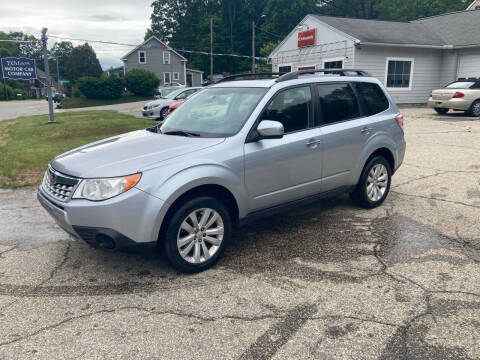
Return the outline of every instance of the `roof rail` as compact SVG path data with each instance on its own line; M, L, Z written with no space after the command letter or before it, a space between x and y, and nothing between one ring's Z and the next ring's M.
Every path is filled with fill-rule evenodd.
M276 79L276 82L281 82L289 80L298 79L299 75L309 74L313 74L318 72L322 72L328 74L334 74L338 73L339 76L371 76L366 71L358 69L315 69L313 70L303 70L291 72L285 74Z
M238 80L241 80L245 78L253 77L260 78L258 77L268 76L272 78L275 77L279 78L280 77L285 74L287 73L283 72L265 72L263 73L247 73L237 74L225 77L215 82L215 84L222 82Z

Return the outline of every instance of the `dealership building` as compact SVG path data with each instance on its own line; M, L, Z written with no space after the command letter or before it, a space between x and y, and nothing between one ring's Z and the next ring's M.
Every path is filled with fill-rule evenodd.
M398 103L426 103L430 91L462 78L480 77L480 10L470 10L440 15L408 22L369 20L323 16L312 14L305 16L300 22L274 50L270 55L273 71L286 72L290 71L329 68L355 68L364 70L381 80Z

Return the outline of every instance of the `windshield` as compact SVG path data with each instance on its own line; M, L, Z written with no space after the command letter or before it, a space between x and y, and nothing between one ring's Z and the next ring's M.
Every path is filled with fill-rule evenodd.
M208 88L199 92L193 96L181 106L168 116L161 128L161 133L187 133L205 137L227 137L236 134L241 128L248 117L268 90L267 88Z
M446 88L457 89L468 89L472 87L475 83L473 82L463 81L465 82L455 82L446 86Z
M176 97L179 94L184 91L186 90L182 88L183 89L172 90L163 90L162 93L163 97L168 99L172 99ZM165 91L168 93L166 95L164 92Z

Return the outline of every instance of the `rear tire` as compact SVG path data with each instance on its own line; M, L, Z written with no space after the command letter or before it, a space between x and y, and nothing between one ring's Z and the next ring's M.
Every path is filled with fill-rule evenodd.
M390 165L386 159L382 156L375 156L366 164L355 190L349 195L354 203L360 206L368 209L380 206L386 198L389 192L391 181L391 175L392 173Z
M434 108L434 109L437 113L441 115L446 115L444 114L448 113L449 109L447 108Z
M480 117L480 99L475 101L474 101L471 106L468 112L469 115L472 116L476 117Z
M172 267L182 272L189 273L194 273L203 271L215 265L222 256L226 246L231 237L232 228L231 216L224 204L220 201L214 198L205 196L192 199L179 207L170 219L166 232L164 246L167 259Z

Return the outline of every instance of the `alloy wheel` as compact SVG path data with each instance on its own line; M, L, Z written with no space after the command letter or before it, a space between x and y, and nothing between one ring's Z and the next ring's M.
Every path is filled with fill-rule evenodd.
M475 116L480 116L480 101L478 101L474 103L472 107L472 115Z
M205 262L212 258L220 247L224 236L224 224L221 215L216 211L210 208L203 208L192 211L183 221L177 235L177 246L180 256L186 261L193 264L200 264Z
M366 188L367 195L370 201L376 202L382 199L387 189L389 180L387 168L382 164L376 163L371 169L368 175L367 181Z

